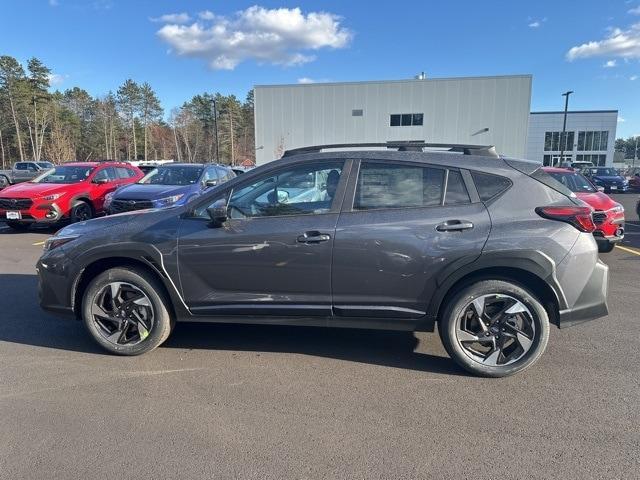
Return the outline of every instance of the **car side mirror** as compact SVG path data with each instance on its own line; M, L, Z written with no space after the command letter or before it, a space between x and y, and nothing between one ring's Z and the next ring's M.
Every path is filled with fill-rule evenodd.
M108 179L104 178L93 179L93 183L101 185L104 184L108 183Z
M218 185L218 180L209 179L211 180L206 180L204 183L205 188L207 188L214 187Z
M224 200L219 200L210 206L206 209L208 214L211 221L211 225L218 227L225 223L228 218L228 208Z

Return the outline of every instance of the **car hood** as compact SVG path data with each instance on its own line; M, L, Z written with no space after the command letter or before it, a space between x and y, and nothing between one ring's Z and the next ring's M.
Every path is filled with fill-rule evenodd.
M21 183L7 187L1 191L0 196L7 198L34 198L61 192L65 192L69 186L68 184L56 184L34 183L24 182L26 183Z
M138 218L138 215L144 214L155 210L141 210L128 212L96 218L89 220L72 224L65 227L56 233L57 236L68 235L80 235L104 229L111 228L115 226L125 224Z
M155 200L181 194L189 193L198 187L196 184L183 186L167 185L130 184L117 190L113 198L118 199L145 200Z
M607 210L616 206L618 204L613 199L604 193L601 192L585 193L576 192L576 196L581 200L588 204L596 210Z
M596 175L592 177L594 180L598 180L600 181L614 183L619 182L623 182L624 178L620 176L600 176Z

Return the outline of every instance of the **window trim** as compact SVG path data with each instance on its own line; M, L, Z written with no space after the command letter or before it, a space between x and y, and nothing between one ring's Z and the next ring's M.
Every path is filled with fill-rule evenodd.
M220 190L214 197L213 193L195 203L183 213L183 218L188 219L209 222L209 218L195 216L194 211L205 204L211 204L213 199L219 196L226 195L227 208L234 191L260 180L272 176L277 175L284 170L321 163L332 162L343 162L341 177L337 188L335 197L332 202L331 207L327 212L315 213L304 213L289 215L282 215L249 217L245 219L229 219L229 221L239 222L260 220L261 219L272 219L306 217L313 215L319 215L340 214L344 203L346 190L351 176L352 166L354 161L352 159L335 157L337 158L323 158L311 160L303 160L280 165L276 168L269 169L261 174L255 175L238 182L231 186Z
M362 158L354 161L349 185L343 201L343 207L340 213L359 213L376 212L395 211L403 209L407 210L439 208L451 208L472 205L480 202L478 194L472 181L469 171L465 169L416 161L393 160L377 158ZM443 188L439 205L417 206L386 207L366 209L354 209L355 197L358 183L362 169L362 164L365 163L378 163L386 166L391 165L395 165L437 169L444 170ZM453 205L445 205L446 193L446 189L448 178L448 171L458 171L461 175L470 198L470 203Z

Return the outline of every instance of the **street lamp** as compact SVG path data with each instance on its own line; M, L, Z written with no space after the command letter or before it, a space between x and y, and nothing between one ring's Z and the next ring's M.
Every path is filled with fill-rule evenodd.
M562 94L565 98L564 116L563 121L563 127L560 139L561 148L560 153L560 158L559 160L561 166L563 161L566 140L566 126L567 116L569 97L574 91L568 91Z

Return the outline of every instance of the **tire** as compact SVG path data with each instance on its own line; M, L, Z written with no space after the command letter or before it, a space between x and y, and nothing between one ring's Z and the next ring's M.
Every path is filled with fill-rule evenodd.
M163 293L162 285L153 275L139 268L118 267L105 271L91 280L83 296L82 307L82 320L90 335L101 347L114 354L130 356L139 355L155 349L165 341L171 332L174 322L170 313L169 304ZM114 284L123 292L116 295L116 304L121 303L118 308L110 308ZM139 298L135 302L123 303L122 300L135 298L141 292L145 298ZM128 308L132 309L131 315L117 316ZM112 320L105 320L106 316ZM143 322L138 321L143 317Z
M10 184L10 183L9 179L5 176L4 175L0 175L0 189L2 189L9 186Z
M547 312L538 298L524 288L512 282L501 280L483 280L461 288L448 302L439 321L439 332L445 348L450 356L460 367L478 376L493 377L505 377L524 370L534 364L544 352L548 341L550 328ZM490 316L497 310L507 310L505 315L495 315L502 320L491 323ZM483 327L477 320L477 310L474 300L484 312Z
M73 203L70 214L70 219L71 223L74 223L88 220L93 217L93 210L91 206L88 202L82 200L78 200Z
M605 242L607 243L601 242L603 243L598 243L598 251L601 253L609 253L614 250L615 244L612 242Z
M7 221L6 224L8 226L14 230L23 232L24 231L28 230L30 226L28 223L23 223L11 221Z

